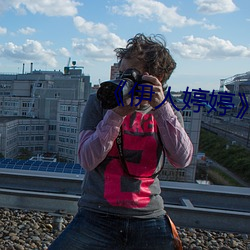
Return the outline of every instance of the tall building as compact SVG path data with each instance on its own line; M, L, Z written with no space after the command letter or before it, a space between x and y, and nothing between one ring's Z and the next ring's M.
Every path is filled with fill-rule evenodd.
M119 76L118 63L114 63L111 67L110 75L110 79L115 79Z
M90 76L84 75L82 67L77 67L75 63L70 67L65 67L64 72L58 71L49 71L33 70L33 64L31 64L31 69L29 73L25 73L12 75L0 74L0 153L6 158L16 158L22 148L30 151L35 155L49 152L55 154L69 162L77 162L77 156L78 138L81 116L87 99L91 90Z

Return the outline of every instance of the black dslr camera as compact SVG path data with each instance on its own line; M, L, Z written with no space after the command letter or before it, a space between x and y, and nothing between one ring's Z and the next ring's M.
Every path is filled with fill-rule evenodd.
M97 92L97 97L101 102L102 108L107 109L111 109L116 107L120 105L122 105L123 101L128 97L131 96L131 91L133 88L134 97L135 96L139 94L135 91L138 89L138 85L143 83L145 81L142 81L142 76L138 70L134 69L127 69L122 75L120 78L113 80L106 81L101 83L99 88ZM136 84L135 88L132 87Z

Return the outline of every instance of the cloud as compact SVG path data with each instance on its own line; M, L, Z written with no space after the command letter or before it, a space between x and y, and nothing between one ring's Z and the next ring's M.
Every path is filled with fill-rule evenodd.
M10 59L11 58L17 62L33 62L44 63L49 66L54 67L58 64L55 58L55 53L50 50L43 48L42 44L40 42L32 40L26 40L26 43L20 46L17 45L12 42L9 42L3 45L0 45L0 58L6 58Z
M19 33L26 35L29 35L36 32L36 29L29 27L24 27L26 28L22 28L18 30L18 34Z
M14 0L10 1L6 0L1 0L0 3L0 12L3 12L12 9L16 10L19 14L24 14L28 11L34 14L38 13L43 14L49 16L73 16L77 14L77 6L83 5L79 2L77 2L73 0L42 0L38 1L30 0Z
M67 49L63 47L59 49L59 53L64 56L67 57L71 56L70 55L70 52L67 50L69 49Z
M79 32L84 33L88 35L94 35L98 36L99 34L103 34L108 32L108 28L104 24L100 23L95 23L90 21L86 21L83 17L77 16L73 19L75 25Z
M198 6L197 8L198 12L209 15L221 13L229 13L238 10L237 6L234 4L232 0L195 0L194 3Z
M85 58L91 59L97 61L107 61L114 60L115 58L114 48L116 48L116 46L112 46L109 44L111 43L104 40L100 41L99 39L94 38L78 39L76 38L72 40L72 47L76 54L80 55L84 55Z
M126 45L126 41L122 39L114 33L110 32L107 26L101 23L96 23L85 20L83 17L77 16L73 18L74 24L77 29L81 33L85 34L89 38L81 39L76 38L72 39L72 46L74 50L77 54L81 54L88 58L92 58L93 60L102 61L108 61L115 58L114 49L117 47L123 47Z
M135 16L140 18L154 21L155 20L161 24L161 30L167 32L172 31L172 28L177 27L181 27L197 25L201 25L204 24L200 21L197 21L193 19L182 16L177 13L177 7L168 7L162 3L158 1L154 0L143 0L145 1L137 0L126 0L127 4L119 6L114 6L110 7L111 11L116 14L131 17Z
M250 57L250 48L243 46L239 45L237 46L232 44L230 41L221 39L215 36L210 37L207 39L191 36L185 36L183 42L172 43L171 48L172 51L177 54L184 58L195 59L225 59L237 57Z
M209 24L206 22L208 22L206 18L203 18L203 22L202 27L207 30L213 30L221 28L220 27L213 24Z
M7 32L7 28L1 27L0 25L0 35L6 34Z

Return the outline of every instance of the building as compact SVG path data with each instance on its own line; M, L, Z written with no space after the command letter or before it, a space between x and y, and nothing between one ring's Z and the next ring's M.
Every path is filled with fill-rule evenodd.
M249 72L239 74L223 79L220 80L220 91L222 92L226 91L231 93L230 94L234 95L233 100L234 105L234 109L232 109L233 113L232 115L238 116L237 115L241 109L244 110L245 116L244 114L244 119L247 119L249 123L250 115L250 110L248 109L250 97L250 71L247 71Z
M33 70L33 64L31 64L31 69L29 73L25 73L12 75L0 74L0 153L6 158L14 158L18 156L20 149L26 149L30 151L35 155L49 152L57 155L62 159L69 162L77 162L77 154L78 138L81 115L85 106L86 101L91 91L90 77L83 74L82 67L77 67L75 63L71 66L65 67L64 72L58 71L49 71Z
M195 112L193 111L193 107L194 106L190 105L191 109L185 109L181 112L183 116L184 124L185 129L190 138L192 142L194 151L193 152L193 156L191 164L188 167L179 169L173 167L166 159L164 167L160 175L160 180L172 181L191 182L195 182L196 167L197 163L197 158L199 143L200 132L201 124L202 112ZM177 102L179 103L175 103L175 104L181 111L181 108L185 105L181 102Z
M21 148L26 149L30 151L38 153L39 152L48 152L48 136L46 132L48 129L48 121L44 119L34 119L22 117L21 116L15 117L10 117L6 116L4 117L0 117L0 151L2 155L6 158L13 158L17 157Z
M233 76L223 79L220 80L220 91L229 90L231 93L238 94L238 92L244 93L248 95L250 95L250 71L248 71L248 72L240 74L237 74Z
M32 152L33 156L49 153L57 156L61 160L74 163L78 163L77 151L78 145L78 138L81 118L86 102L90 93L98 90L99 86L91 87L90 81L90 77L83 74L82 67L78 68L75 63L72 67L68 66L64 68L64 72L58 71L42 71L33 70L32 64L30 73L25 73L14 75L8 75L4 74L0 75L0 153L6 158L16 158L22 148ZM198 152L198 148L201 118L201 112L193 112L191 107L190 110L185 109L182 113L184 118L185 128L194 146L194 153L192 162L189 167L182 169L176 169L166 161L163 170L160 175L160 180L165 180L195 182L196 162L196 156ZM116 62L111 68L111 79L116 78L119 73ZM184 104L179 101L176 104L180 110Z
M118 63L114 63L111 67L110 75L110 79L116 79L119 75Z

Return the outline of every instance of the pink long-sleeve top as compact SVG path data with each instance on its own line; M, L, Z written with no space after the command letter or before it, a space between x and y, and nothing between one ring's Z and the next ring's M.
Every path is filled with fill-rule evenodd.
M118 136L119 130L125 118L117 114L113 110L108 110L101 121L97 125L95 130L83 130L80 132L79 139L78 155L81 166L87 171L90 171L96 168L105 158L111 149L117 136ZM193 145L182 124L182 118L178 120L177 116L168 102L167 102L159 108L153 111L151 111L154 116L158 126L161 139L169 162L176 168L183 168L189 165L192 159L193 151Z

